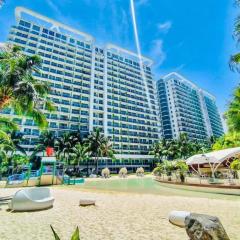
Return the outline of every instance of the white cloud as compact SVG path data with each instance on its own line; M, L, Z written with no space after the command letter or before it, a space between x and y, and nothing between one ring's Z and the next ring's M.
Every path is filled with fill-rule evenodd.
M135 3L138 5L144 5L148 3L150 1L148 0L139 0Z
M187 64L182 64L178 66L172 71L177 72L179 72L180 71L187 66L185 65Z
M170 30L172 26L172 22L171 21L167 21L163 23L159 23L158 26L159 31L166 33Z
M163 63L166 58L166 54L163 49L163 40L161 39L157 39L152 42L152 46L150 50L150 55L152 59L153 59L155 63L155 67L157 68Z
M52 0L46 0L47 3L52 10L55 11L56 14L61 15L62 15L61 11L60 10L56 5L56 4L53 3Z

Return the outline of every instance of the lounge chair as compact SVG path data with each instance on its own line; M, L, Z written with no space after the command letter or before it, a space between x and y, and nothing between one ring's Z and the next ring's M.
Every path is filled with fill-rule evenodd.
M51 196L49 188L30 188L26 189L22 189L16 192L12 199L9 203L9 207L11 210L18 211L30 211L47 209L53 206L54 198Z
M171 213L170 211L169 218L169 222L172 223L172 224L182 228L186 227L185 226L185 221L186 217L190 215L190 212L182 211L172 211Z

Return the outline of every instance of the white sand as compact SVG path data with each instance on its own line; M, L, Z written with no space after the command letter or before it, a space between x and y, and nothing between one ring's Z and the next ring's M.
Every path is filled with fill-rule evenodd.
M50 224L52 224L62 239L70 239L71 234L78 225L81 233L81 240L108 240L112 239L117 240L121 240L142 239L147 240L151 239L156 240L183 240L187 239L185 231L170 224L167 219L168 213L172 210L183 210L213 215L217 215L221 220L227 232L232 240L240 240L240 201L216 200L201 198L172 197L156 195L125 193L101 193L81 191L75 187L52 187L51 191L56 200L52 209L36 212L13 213L6 211L7 206L1 206L0 215L0 240L30 240L35 239L44 240L53 239ZM83 197L89 197L97 199L97 207L78 207L79 199ZM0 189L0 196L5 196L14 193L17 189Z

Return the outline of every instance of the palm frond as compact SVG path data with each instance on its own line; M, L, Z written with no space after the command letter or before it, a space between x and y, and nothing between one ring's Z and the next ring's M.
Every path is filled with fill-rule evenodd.
M6 117L0 117L0 129L11 130L18 130L18 128L19 128L17 124L10 119Z

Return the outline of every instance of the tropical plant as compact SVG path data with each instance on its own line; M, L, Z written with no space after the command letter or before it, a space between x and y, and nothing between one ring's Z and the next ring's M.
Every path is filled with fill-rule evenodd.
M56 141L55 147L56 149L57 157L60 159L64 158L62 159L69 165L70 163L70 156L74 154L73 150L76 144L76 142L72 134L73 133L67 132L62 135L62 136L57 138Z
M40 135L38 139L38 143L35 148L34 150L34 154L32 155L35 155L40 152L43 152L44 155L44 153L48 147L54 148L55 146L56 137L54 133L50 131L46 131L44 132Z
M100 148L102 149L100 149L101 151L101 156L104 157L108 157L112 159L115 159L114 153L115 153L112 147L112 143L107 139L105 139L105 140L102 144Z
M235 132L233 131L239 132L240 130L240 87L238 86L237 86L233 94L233 98L230 102L228 108L228 109L225 114L226 121L230 132ZM236 69L239 73L240 67L239 69L240 59L240 52L236 53L230 57L230 67L234 72ZM240 41L240 16L238 16L235 22L233 34L238 44ZM235 0L236 5L240 7L240 0Z
M22 143L24 139L24 134L18 131L14 130L9 133L10 139L14 148L15 148L15 151L17 151L25 155L26 155L26 152L24 148L22 147ZM13 152L12 153L13 155Z
M98 161L100 156L102 156L102 150L105 149L106 151L106 147L109 140L105 137L104 136L101 132L99 128L98 128L94 130L96 131L91 132L91 133L86 141L88 145L89 151L91 156L95 158L94 159L96 167L96 172L98 175ZM104 146L105 144L105 148Z
M89 160L89 149L87 145L88 144L81 144L78 142L73 148L72 150L74 157L76 160L78 167L79 167L81 161L84 162L88 162Z
M182 133L182 135L181 133L177 142L178 148L178 156L184 158L184 159L190 155L192 151L192 143L189 139L187 134L186 133Z
M71 240L80 240L79 228L77 227L75 231L71 237ZM60 238L52 226L51 224L50 226L54 236L55 240L60 240Z
M8 154L6 154L10 151L13 151L14 153L15 149L13 145L12 141L7 139L7 140L4 138L0 138L0 175L1 177L2 173L7 171L9 165L9 161Z
M171 181L172 172L173 172L175 165L174 167L174 162L172 161L164 160L163 163L161 163L163 169L166 173L168 177L168 180Z
M163 139L162 140L156 143L155 142L150 152L149 153L150 155L154 155L155 159L157 159L157 162L161 162L163 158L163 157L167 157L168 155L167 150L168 152L167 145L167 140Z
M236 53L230 57L230 68L233 70L235 70L239 71L240 55L240 53ZM240 39L240 16L238 16L235 22L234 27L233 35L238 43L239 43ZM235 0L236 6L240 6L240 0Z
M184 160L178 160L175 165L176 170L179 172L180 178L182 183L185 182L185 175L188 170L188 166Z
M157 164L157 167L154 168L153 171L153 175L157 176L161 176L164 172L164 171L163 167L161 163Z
M50 88L47 82L37 80L33 77L33 73L38 73L41 65L41 60L39 56L35 55L32 56L24 55L20 47L17 46L7 45L4 50L0 52L0 111L8 107L13 109L16 114L30 117L42 128L47 126L47 122L46 117L43 112L43 108L49 111L53 111L54 109L53 105L48 99L48 93L50 92Z
M236 159L232 161L230 165L230 169L233 170L240 180L240 159L238 158L236 158Z
M226 118L229 131L232 132L237 131L235 132L240 132L240 87L237 87L234 91L233 98L230 102L228 106L228 109L226 113L225 114L225 118Z
M236 171L240 171L240 159L235 159L235 160L231 162L230 167L232 170Z
M17 124L12 121L11 119L5 117L1 117L0 115L0 139L6 139L4 140L9 141L10 139L9 135L7 133L10 131L17 131L18 129L18 128Z
M76 131L70 132L70 133L72 140L73 144L77 144L78 143L83 144L83 137L81 132L79 129Z
M227 134L226 134L218 139L217 140L213 146L212 149L215 150L219 150L228 148L239 147L240 145L240 133L236 132L232 132Z
M15 169L21 168L23 166L29 163L29 157L25 155L15 154L11 156L11 164L13 168L13 171L15 171Z
M122 168L121 168L119 172L119 177L121 177L125 178L126 177L128 172L126 167Z
M102 177L107 178L111 177L110 176L110 170L108 168L104 168L104 170L103 168L101 173Z
M166 140L164 139L153 145L152 149L149 153L149 154L154 155L158 162L162 162L163 159L167 159L171 160L179 158L181 158L185 159L190 156L198 153L202 153L208 151L211 147L211 141L209 140L204 142L202 141L190 140L187 135L186 133L181 133L178 139L172 139Z

